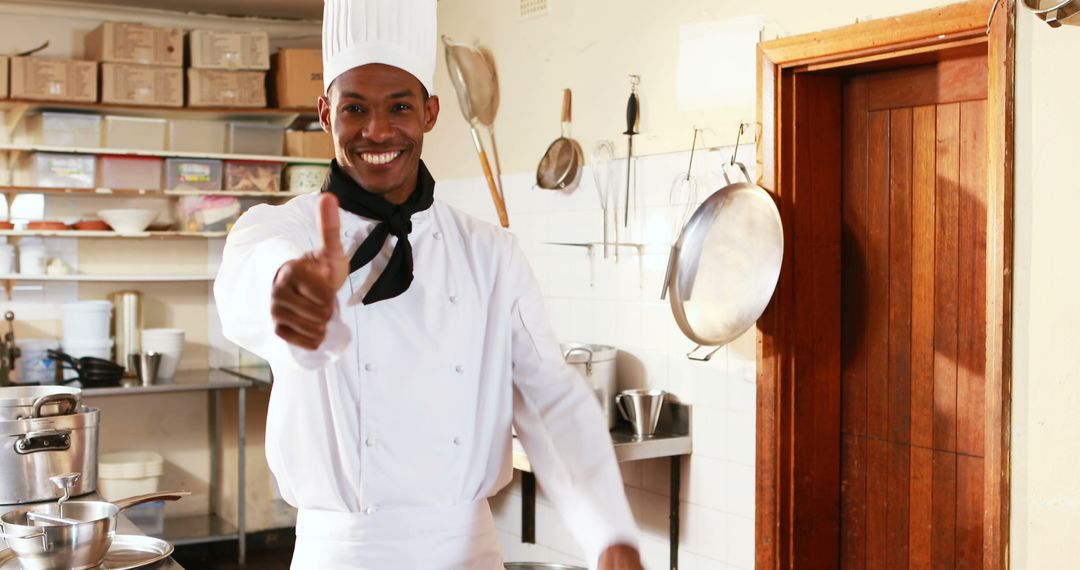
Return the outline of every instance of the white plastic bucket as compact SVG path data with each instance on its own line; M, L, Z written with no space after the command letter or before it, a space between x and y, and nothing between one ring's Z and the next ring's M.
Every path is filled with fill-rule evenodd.
M158 328L154 329L143 329L141 337L141 343L143 352L158 352L162 355L157 374L157 378L165 380L171 379L175 374L183 356L185 337L183 329L173 329Z
M63 340L66 345L73 342L78 343L92 341L102 341L110 338L110 328L112 305L109 301L101 300L93 300L89 301L79 301L64 303L62 310L62 320Z

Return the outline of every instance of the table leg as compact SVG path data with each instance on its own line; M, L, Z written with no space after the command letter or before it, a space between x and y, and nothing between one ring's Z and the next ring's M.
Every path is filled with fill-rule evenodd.
M672 456L670 459L670 487L669 538L670 566L671 570L677 570L678 566L679 531L680 505L681 461L681 456Z
M242 568L246 562L246 472L245 459L246 443L246 389L241 387L238 391L238 486L238 509L237 513L238 527L238 563Z
M535 544L535 514L536 490L535 475L527 471L522 471L522 543Z

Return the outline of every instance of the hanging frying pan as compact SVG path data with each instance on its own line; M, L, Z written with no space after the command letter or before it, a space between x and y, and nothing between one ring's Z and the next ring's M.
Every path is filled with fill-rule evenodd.
M783 254L783 228L777 207L768 192L752 182L744 165L735 163L745 181L732 182L724 172L727 185L711 195L698 207L682 230L673 252L673 266L667 282L672 312L682 332L700 346L722 346L741 336L761 315L772 297L779 275Z

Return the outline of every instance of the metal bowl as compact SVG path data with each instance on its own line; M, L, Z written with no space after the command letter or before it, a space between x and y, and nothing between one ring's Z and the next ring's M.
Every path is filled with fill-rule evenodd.
M507 570L588 570L584 567L555 563L539 563L517 562L512 562L504 564Z

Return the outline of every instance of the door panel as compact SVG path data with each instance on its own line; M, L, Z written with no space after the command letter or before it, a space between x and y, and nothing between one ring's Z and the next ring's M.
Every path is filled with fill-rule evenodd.
M844 86L841 312L841 567L854 569L959 568L981 567L983 546L982 505L983 494L986 225L985 57L979 57L846 78Z

